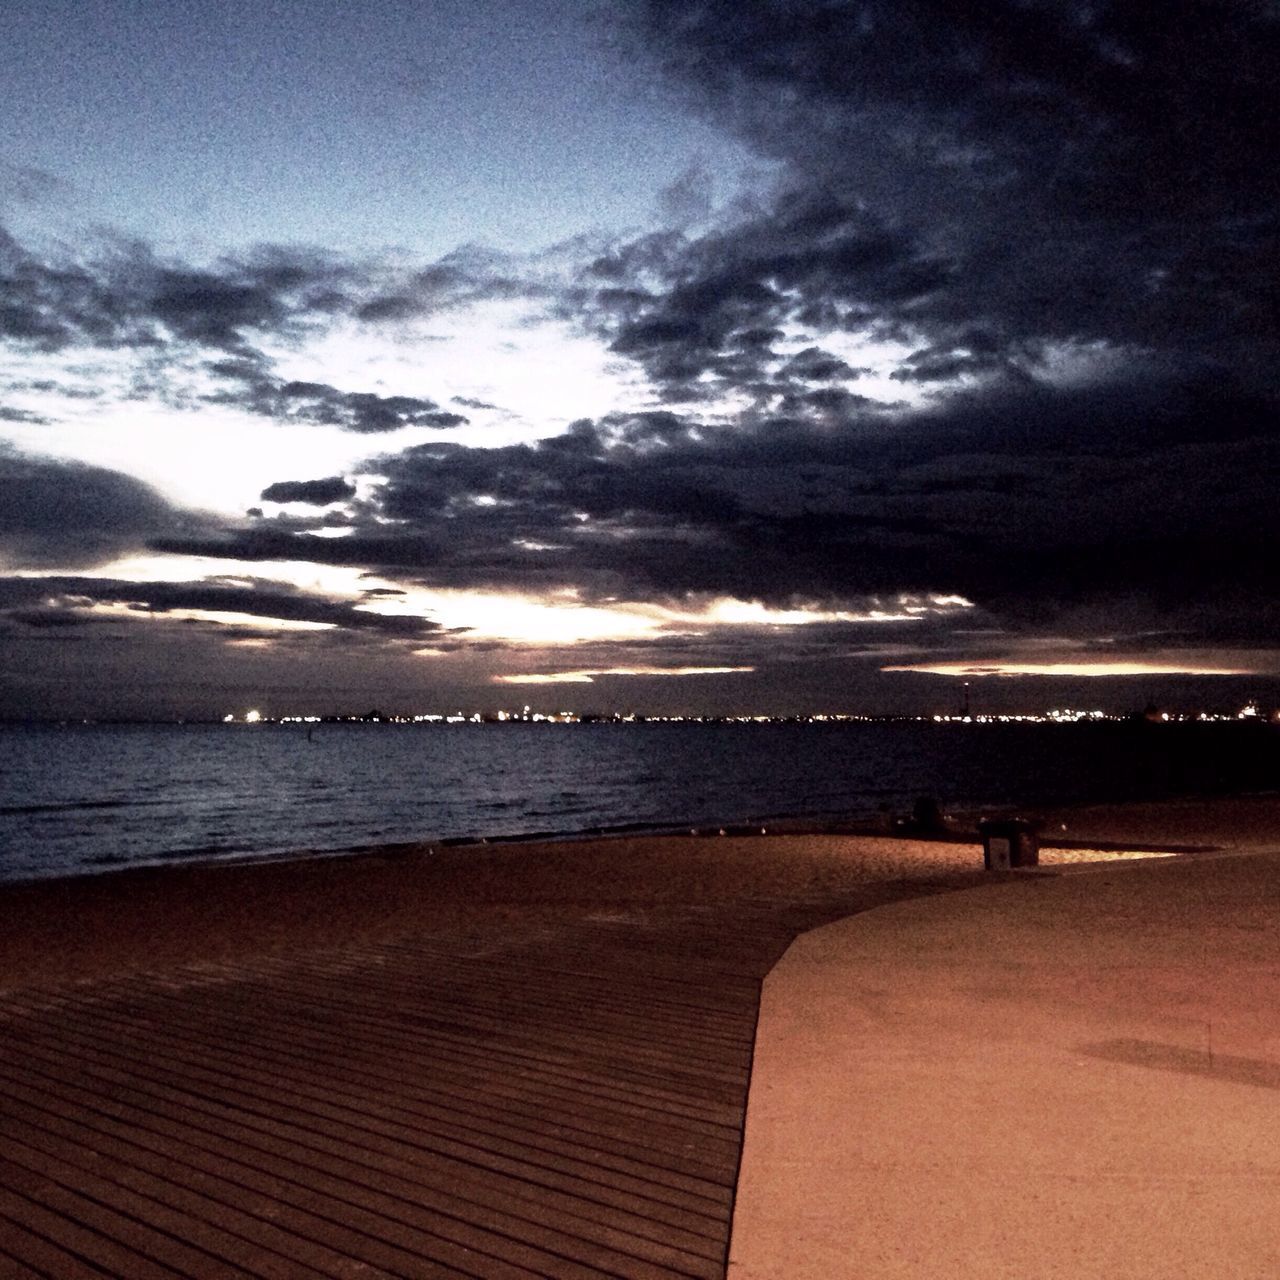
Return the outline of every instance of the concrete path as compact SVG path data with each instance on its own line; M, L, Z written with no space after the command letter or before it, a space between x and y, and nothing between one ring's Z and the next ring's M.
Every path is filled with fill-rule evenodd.
M798 939L765 981L730 1255L729 1280L921 1278L1280 1277L1280 852L1127 864L1060 874L1030 873L967 893L895 904L820 928Z

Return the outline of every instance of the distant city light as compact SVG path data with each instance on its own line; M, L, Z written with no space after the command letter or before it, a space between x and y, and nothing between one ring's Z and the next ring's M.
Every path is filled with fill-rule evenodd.
M1280 708L1263 710L1255 700L1234 712L1186 711L1164 711L1150 705L1144 712L1119 713L1093 708L1056 707L1040 712L973 712L967 708L953 713L877 714L846 712L817 712L782 714L644 714L633 711L583 712L567 709L550 712L535 711L528 703L517 710L458 710L450 714L423 712L414 713L371 711L360 714L338 714L292 713L269 717L256 708L245 713L242 721L247 724L301 725L334 724L454 725L547 724L599 724L664 723L760 725L775 724L865 724L882 722L981 725L1040 724L1066 725L1141 720L1151 724L1245 722L1280 725ZM238 718L230 713L221 717L224 724L235 724Z

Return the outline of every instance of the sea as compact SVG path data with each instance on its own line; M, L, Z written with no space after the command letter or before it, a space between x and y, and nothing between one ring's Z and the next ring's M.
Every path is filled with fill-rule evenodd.
M164 863L274 858L309 851L335 854L385 844L754 826L785 821L837 824L906 815L923 796L947 810L1018 807L1280 790L1280 728L1261 724L1029 723L907 722L831 723L606 723L594 724L46 725L0 726L0 881L63 877Z

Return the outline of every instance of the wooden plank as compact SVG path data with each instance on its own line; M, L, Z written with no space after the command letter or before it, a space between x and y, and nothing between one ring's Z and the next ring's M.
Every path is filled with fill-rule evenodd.
M671 1187L678 1203L682 1192L691 1200L726 1204L726 1191L705 1176L684 1176L671 1170L682 1164L680 1143L688 1141L688 1130L645 1119L641 1146L634 1115L586 1114L581 1094L558 1100L544 1090L532 1097L515 1090L495 1087L507 1083L502 1076L481 1081L463 1069L449 1071L449 1058L397 1057L387 1068L391 1053L379 1053L373 1063L354 1058L337 1039L310 1041L299 1027L279 1018L269 1033L255 1032L253 1023L228 1023L202 1007L184 1018L182 1010L158 1019L127 1019L88 999L77 1016L77 1030L100 1026L109 1034L138 1029L163 1032L166 1041L206 1055L213 1040L220 1046L234 1045L237 1059L269 1069L283 1063L303 1080L319 1076L342 1081L363 1097L387 1097L428 1114L447 1113L464 1128L474 1124L482 1132L506 1132L514 1141L531 1143L534 1150L589 1149L593 1159ZM737 1141L726 1135L720 1165L732 1160ZM699 1146L714 1145L714 1138L699 1136ZM566 1116L583 1123L567 1123Z
M67 1079L60 1061L65 1049L79 1055L91 1079L110 1086L114 1100L136 1104L177 1121L183 1118L183 1109L208 1132L251 1132L258 1149L286 1155L285 1143L305 1152L309 1166L357 1187L374 1187L413 1206L425 1192L438 1204L448 1204L456 1217L511 1234L544 1228L644 1257L665 1256L672 1248L704 1256L709 1235L704 1221L685 1214L685 1223L673 1223L669 1209L655 1220L656 1206L621 1193L607 1185L510 1160L491 1160L487 1166L471 1164L472 1152L366 1115L362 1126L353 1125L340 1107L278 1102L269 1087L244 1088L220 1085L219 1074L192 1063L175 1072L152 1056L146 1086L134 1087L136 1060L58 1038L47 1041L28 1039L28 1057L48 1078ZM561 1242L556 1246L571 1254L577 1244Z
M474 1090L480 1103L488 1102L506 1114L513 1101L526 1108L536 1107L560 1115L566 1108L590 1121L597 1114L641 1142L651 1134L670 1135L670 1142L693 1140L700 1150L725 1145L716 1169L733 1159L731 1148L736 1147L736 1132L684 1116L665 1117L647 1107L630 1105L622 1100L577 1091L561 1076L550 1086L521 1063L519 1071L511 1071L501 1062L498 1070L484 1075L484 1057L475 1062L449 1049L450 1056L430 1057L431 1046L424 1046L418 1054L409 1053L395 1041L375 1045L376 1058L363 1064L367 1069L392 1059L403 1076L413 1077L415 1071L440 1078L450 1100ZM299 1026L277 1016L262 1034L275 1053L281 1044L294 1044L305 1039ZM85 997L77 1026L96 1016L117 1025L131 1025L124 1014L109 1014L116 1002L97 1006L91 997ZM346 1042L340 1034L330 1034L312 1059L339 1060L353 1056L345 1048ZM166 1013L148 1024L157 1035L173 1035L179 1015ZM246 1036L242 1026L223 1027L227 1037L239 1042ZM206 1008L195 1006L190 1015L198 1026L210 1015ZM699 1190L706 1191L707 1179L716 1176L702 1167Z
M430 1093L403 1082L351 1071L339 1057L294 1056L278 1051L261 1054L246 1050L247 1036L236 1037L234 1050L226 1049L225 1029L194 1023L196 1030L210 1033L205 1038L176 1036L175 1018L167 1028L166 1043L199 1055L202 1062L233 1079L260 1081L279 1090L292 1090L307 1096L327 1096L322 1086L335 1083L345 1087L336 1095L348 1103L356 1097L361 1113L380 1114L417 1127L449 1133L462 1142L514 1154L523 1152L537 1163L570 1171L575 1164L632 1194L699 1211L726 1204L726 1195L711 1183L688 1181L672 1184L665 1169L647 1161L621 1160L601 1136L578 1129L562 1142L545 1128L511 1126L508 1110L465 1110L466 1081L458 1082L452 1090ZM124 1046L132 1035L145 1035L146 1028L101 1015L101 1011L90 1007L76 1024L81 1036L100 1030L99 1042L109 1048ZM725 1145L724 1161L732 1160L732 1146ZM434 1105L437 1098L447 1099L449 1106Z
M153 1241L136 1250L123 1241L119 1215L111 1214L82 1193L68 1192L50 1180L0 1156L0 1212L67 1253L83 1261L99 1266L107 1274L147 1280L182 1280L182 1273L155 1259Z
M234 1258L246 1259L242 1243L213 1229L144 1192L131 1191L122 1196L123 1184L92 1167L83 1149L70 1144L51 1143L43 1126L29 1124L11 1113L6 1127L4 1156L0 1158L0 1174L9 1185L16 1185L23 1175L14 1176L14 1168L36 1177L44 1186L40 1201L51 1208L71 1203L78 1214L84 1210L74 1202L78 1193L89 1205L92 1218L106 1224L112 1235L123 1243L147 1252L182 1274L217 1280L239 1280L265 1274L241 1265ZM320 1274L290 1263L299 1279ZM275 1276L285 1275L278 1267Z
M189 965L74 987L0 994L0 1126L12 1141L0 1160L0 1274L19 1276L243 1277L470 1276L480 1280L583 1280L603 1276L716 1280L724 1273L761 979L797 930L903 894L903 887L753 893L749 884L731 899L626 910L589 903L519 932L479 927L416 931L324 950Z
M25 1102L50 1130L114 1156L122 1166L131 1166L188 1186L239 1219L246 1230L274 1250L331 1277L367 1276L372 1266L380 1273L409 1277L427 1274L463 1275L506 1280L527 1280L528 1276L553 1274L544 1266L523 1268L467 1245L421 1231L406 1231L394 1217L367 1213L357 1203L315 1192L306 1181L306 1165L299 1161L272 1168L252 1163L252 1154L228 1140L203 1140L200 1131L139 1109L131 1109L83 1090L50 1090L48 1078L31 1073L7 1073L0 1081L4 1098ZM566 1262L565 1276L594 1274L574 1272Z
M0 1274L7 1280L26 1280L30 1277L37 1277L41 1280L99 1280L110 1273L82 1256L59 1245L6 1211L15 1202L12 1194L0 1183L0 1267Z
M639 1234L641 1224L616 1225L618 1214L595 1202L577 1214L564 1201L550 1206L544 1187L536 1205L529 1202L532 1186L509 1172L481 1196L465 1165L433 1170L416 1149L418 1182L404 1178L404 1149L379 1125L360 1131L345 1129L336 1118L300 1112L294 1106L224 1088L195 1072L173 1074L150 1059L145 1080L137 1079L141 1059L126 1059L120 1068L104 1067L98 1055L83 1050L78 1070L65 1066L64 1042L48 1047L29 1036L25 1063L7 1062L6 1077L86 1102L97 1094L99 1110L119 1120L200 1144L202 1150L299 1184L324 1202L326 1215L340 1220L356 1206L396 1223L411 1225L501 1255L513 1239L529 1239L556 1256L624 1275L649 1275L647 1263L679 1263L691 1274L705 1274L698 1260L706 1245L661 1224L647 1236ZM417 1205L424 1196L439 1212L426 1222ZM563 1262L556 1262L556 1272L569 1273Z

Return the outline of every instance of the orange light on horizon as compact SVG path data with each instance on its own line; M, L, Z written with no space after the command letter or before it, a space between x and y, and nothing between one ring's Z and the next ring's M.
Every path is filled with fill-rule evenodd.
M1257 668L1235 667L1210 663L1162 661L1101 661L1026 662L1011 659L986 662L948 662L890 665L879 668L884 672L912 672L964 678L1038 676L1089 678L1171 675L1198 676L1241 676L1259 674Z
M595 678L601 676L635 677L640 676L673 676L677 677L750 673L757 669L752 666L720 667L677 667L640 666L574 670L560 672L495 675L492 679L492 683L507 684L517 684L593 683Z

